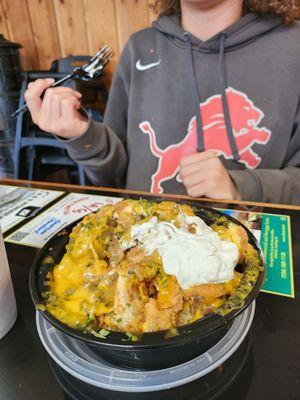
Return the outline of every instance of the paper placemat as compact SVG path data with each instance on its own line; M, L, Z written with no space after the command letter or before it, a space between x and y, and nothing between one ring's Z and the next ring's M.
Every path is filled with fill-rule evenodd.
M89 213L95 211L105 204L112 204L122 199L119 198L97 195L93 195L77 193L70 193L62 199L35 218L10 235L5 240L6 242L18 244L38 248L43 247L50 238L66 226Z
M3 234L16 225L28 218L33 216L44 207L51 202L61 196L64 192L62 191L47 190L31 188L18 187L6 185L0 185L0 223Z

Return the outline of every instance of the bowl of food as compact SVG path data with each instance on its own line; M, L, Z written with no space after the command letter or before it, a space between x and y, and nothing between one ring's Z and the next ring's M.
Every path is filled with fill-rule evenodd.
M240 313L257 297L263 282L265 272L261 250L255 238L250 231L235 219L211 208L202 208L193 203L187 204L175 202L126 199L112 205L108 205L72 224L54 236L39 252L30 270L30 288L33 301L36 307L51 324L65 334L84 342L105 359L120 366L139 369L157 369L169 367L189 360L210 348L228 331L234 318Z

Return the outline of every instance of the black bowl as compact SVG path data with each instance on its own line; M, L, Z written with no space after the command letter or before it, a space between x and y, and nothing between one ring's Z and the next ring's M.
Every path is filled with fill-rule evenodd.
M87 333L69 327L58 320L46 311L39 310L50 323L65 334L83 341L102 357L110 362L122 367L147 370L167 368L187 361L203 353L216 344L225 333L229 330L234 318L240 314L257 296L263 283L265 272L261 249L256 239L248 229L238 221L231 217L211 208L201 208L197 205L191 204L196 212L206 223L210 225L222 216L228 220L244 227L248 235L249 241L256 250L259 258L260 270L258 277L251 290L240 304L235 304L234 308L225 315L211 314L195 322L177 328L177 336L171 336L165 331L143 334L140 340L132 343L125 334L118 332L111 332L104 340ZM45 284L47 274L61 259L65 251L65 247L69 240L69 235L78 221L76 221L55 235L38 253L31 268L29 281L32 300L36 307L44 302L42 293L49 289Z

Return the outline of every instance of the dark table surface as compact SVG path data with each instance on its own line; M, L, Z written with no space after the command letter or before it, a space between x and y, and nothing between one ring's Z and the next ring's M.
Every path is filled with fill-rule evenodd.
M259 209L261 211L291 215L295 277L295 300L269 294L261 293L257 301L257 306L251 333L249 354L239 373L232 383L218 399L227 400L257 400L264 399L281 400L300 399L300 324L299 273L300 251L300 210L273 208ZM12 329L0 342L0 400L61 400L65 398L61 389L56 381L50 368L46 353L40 341L36 330L35 319L35 311L30 298L28 283L29 269L37 250L32 248L6 244L11 271L18 307L18 316L16 324ZM181 398L192 400L191 392L179 390ZM139 394L135 399L148 399L147 395ZM112 392L111 399L119 399L118 394ZM99 393L98 399L109 398L103 394ZM228 208L241 208L237 205L227 205ZM193 394L197 387L197 383L193 384ZM177 395L171 397L177 400ZM215 205L209 202L210 207Z

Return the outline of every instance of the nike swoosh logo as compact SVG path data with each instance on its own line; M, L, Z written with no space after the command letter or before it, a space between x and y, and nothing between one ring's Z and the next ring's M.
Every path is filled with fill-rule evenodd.
M142 71L152 68L159 65L161 62L161 60L160 60L157 62L144 65L141 64L141 60L140 59L136 62L136 66L137 70Z

